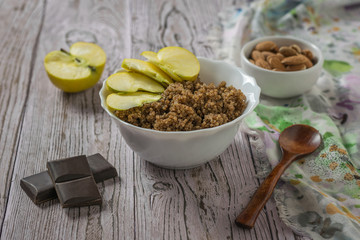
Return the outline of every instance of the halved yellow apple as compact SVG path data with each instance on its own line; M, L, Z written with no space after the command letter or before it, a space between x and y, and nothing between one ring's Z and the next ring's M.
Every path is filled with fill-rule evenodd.
M66 92L78 92L89 88L96 84L100 78L106 62L106 55L102 48L95 44L83 42L78 42L71 45L69 53L65 50L55 51L51 52L45 56L44 63L45 69L52 83L57 87Z
M113 91L120 92L136 92L140 90L146 91L149 92L160 93L164 91L165 90L163 86L157 82L150 78L144 75L138 73L132 72L120 72L113 74L107 79L106 83L108 88Z
M147 51L141 54L151 62L158 66L171 76L178 76L180 79L193 81L196 80L200 70L200 64L198 60L195 55L186 49L181 47L172 46L170 47L166 47L161 49L157 54L153 52Z
M159 68L153 64L142 60L136 59L124 59L122 63L122 67L126 70L137 72L145 75L163 84L168 85L173 82L170 77Z
M150 93L146 92L136 92L134 93L128 93L124 94L118 93L113 93L107 96L106 101L107 106L113 111L114 110L126 110L134 107L138 107L141 106L146 103L150 103L159 100L162 96L159 94Z

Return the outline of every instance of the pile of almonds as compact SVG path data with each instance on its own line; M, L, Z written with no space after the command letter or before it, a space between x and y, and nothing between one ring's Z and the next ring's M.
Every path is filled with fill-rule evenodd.
M294 44L287 46L282 46L279 48L274 42L270 41L264 41L257 44L254 49L251 53L251 57L249 61L258 66L269 70L280 71L294 71L303 70L312 67L314 59L311 51L307 49L302 50L298 45Z

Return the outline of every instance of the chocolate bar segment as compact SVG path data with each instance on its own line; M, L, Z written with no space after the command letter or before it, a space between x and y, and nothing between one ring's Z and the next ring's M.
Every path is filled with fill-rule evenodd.
M69 207L77 207L91 205L100 205L102 201L100 194L92 176L87 177L60 183L56 183L55 188L58 194L60 202L64 208Z
M52 181L47 171L45 171L40 173L24 178L20 180L20 185L21 187L32 201L36 204L38 204L57 198L57 195Z
M57 196L52 180L49 175L47 171L43 171L43 172L30 176L24 178L20 180L20 185L25 192L32 201L36 204L40 204L48 201L57 198ZM96 182L100 182L118 176L116 169L100 154L98 153L87 157L88 162L94 178Z
M81 156L77 156L48 162L47 165L49 172L54 182L55 183L59 183L69 181L76 179L87 177L92 175L91 172L87 159L85 155L79 155Z
M74 207L98 204L101 204L101 196L97 187L95 181L93 177L88 163L85 156L81 155L76 157L58 160L47 163L48 169L49 174L53 182L57 194L61 204L63 208L70 207Z
M104 158L101 154L97 153L88 157L87 158L90 168L94 178L97 183L102 181L106 179L112 178L118 176L116 169L107 161Z

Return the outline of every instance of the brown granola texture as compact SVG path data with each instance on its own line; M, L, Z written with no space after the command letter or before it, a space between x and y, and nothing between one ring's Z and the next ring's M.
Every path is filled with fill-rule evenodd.
M246 97L241 90L237 89L232 86L226 87L226 83L223 81L216 87L213 83L209 84L205 84L199 80L193 81L189 81L177 82L170 84L162 94L161 100L146 104L140 107L133 108L123 111L116 111L115 114L122 120L137 126L162 131L189 131L215 127L224 124L233 120L241 115L245 109L247 105Z

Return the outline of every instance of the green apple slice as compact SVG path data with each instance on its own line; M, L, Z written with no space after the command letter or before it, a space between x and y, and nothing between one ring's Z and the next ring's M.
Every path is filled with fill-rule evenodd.
M145 75L163 84L168 85L172 83L174 83L173 82L170 77L159 68L153 64L142 60L136 59L124 59L122 63L122 67L126 70L137 72Z
M188 80L192 81L196 80L200 70L200 64L198 60L195 55L186 49L185 48L172 46L173 47L166 47L161 49L157 54L157 58L162 65L167 68L167 72L171 72L179 77L184 80Z
M157 82L150 78L144 75L138 73L132 72L119 72L112 75L107 79L106 83L108 88L113 91L118 92L136 92L140 90L157 93L161 93L165 90L163 86Z
M157 57L157 53L150 51L145 51L141 53L141 55L148 59L151 62L159 63L159 61Z
M156 101L157 101L161 98L160 94L149 93L145 92L137 92L133 93L128 93L124 94L118 93L113 93L107 96L106 101L107 106L113 111L114 110L126 110L134 107L138 107L141 106L146 103L150 103Z
M148 61L153 64L160 68L162 70L170 76L173 80L178 81L184 81L172 71L170 70L171 68L170 66L166 66L166 64L165 63L161 63L159 59L157 57L157 53L150 51L145 51L140 54L144 57L147 58Z

